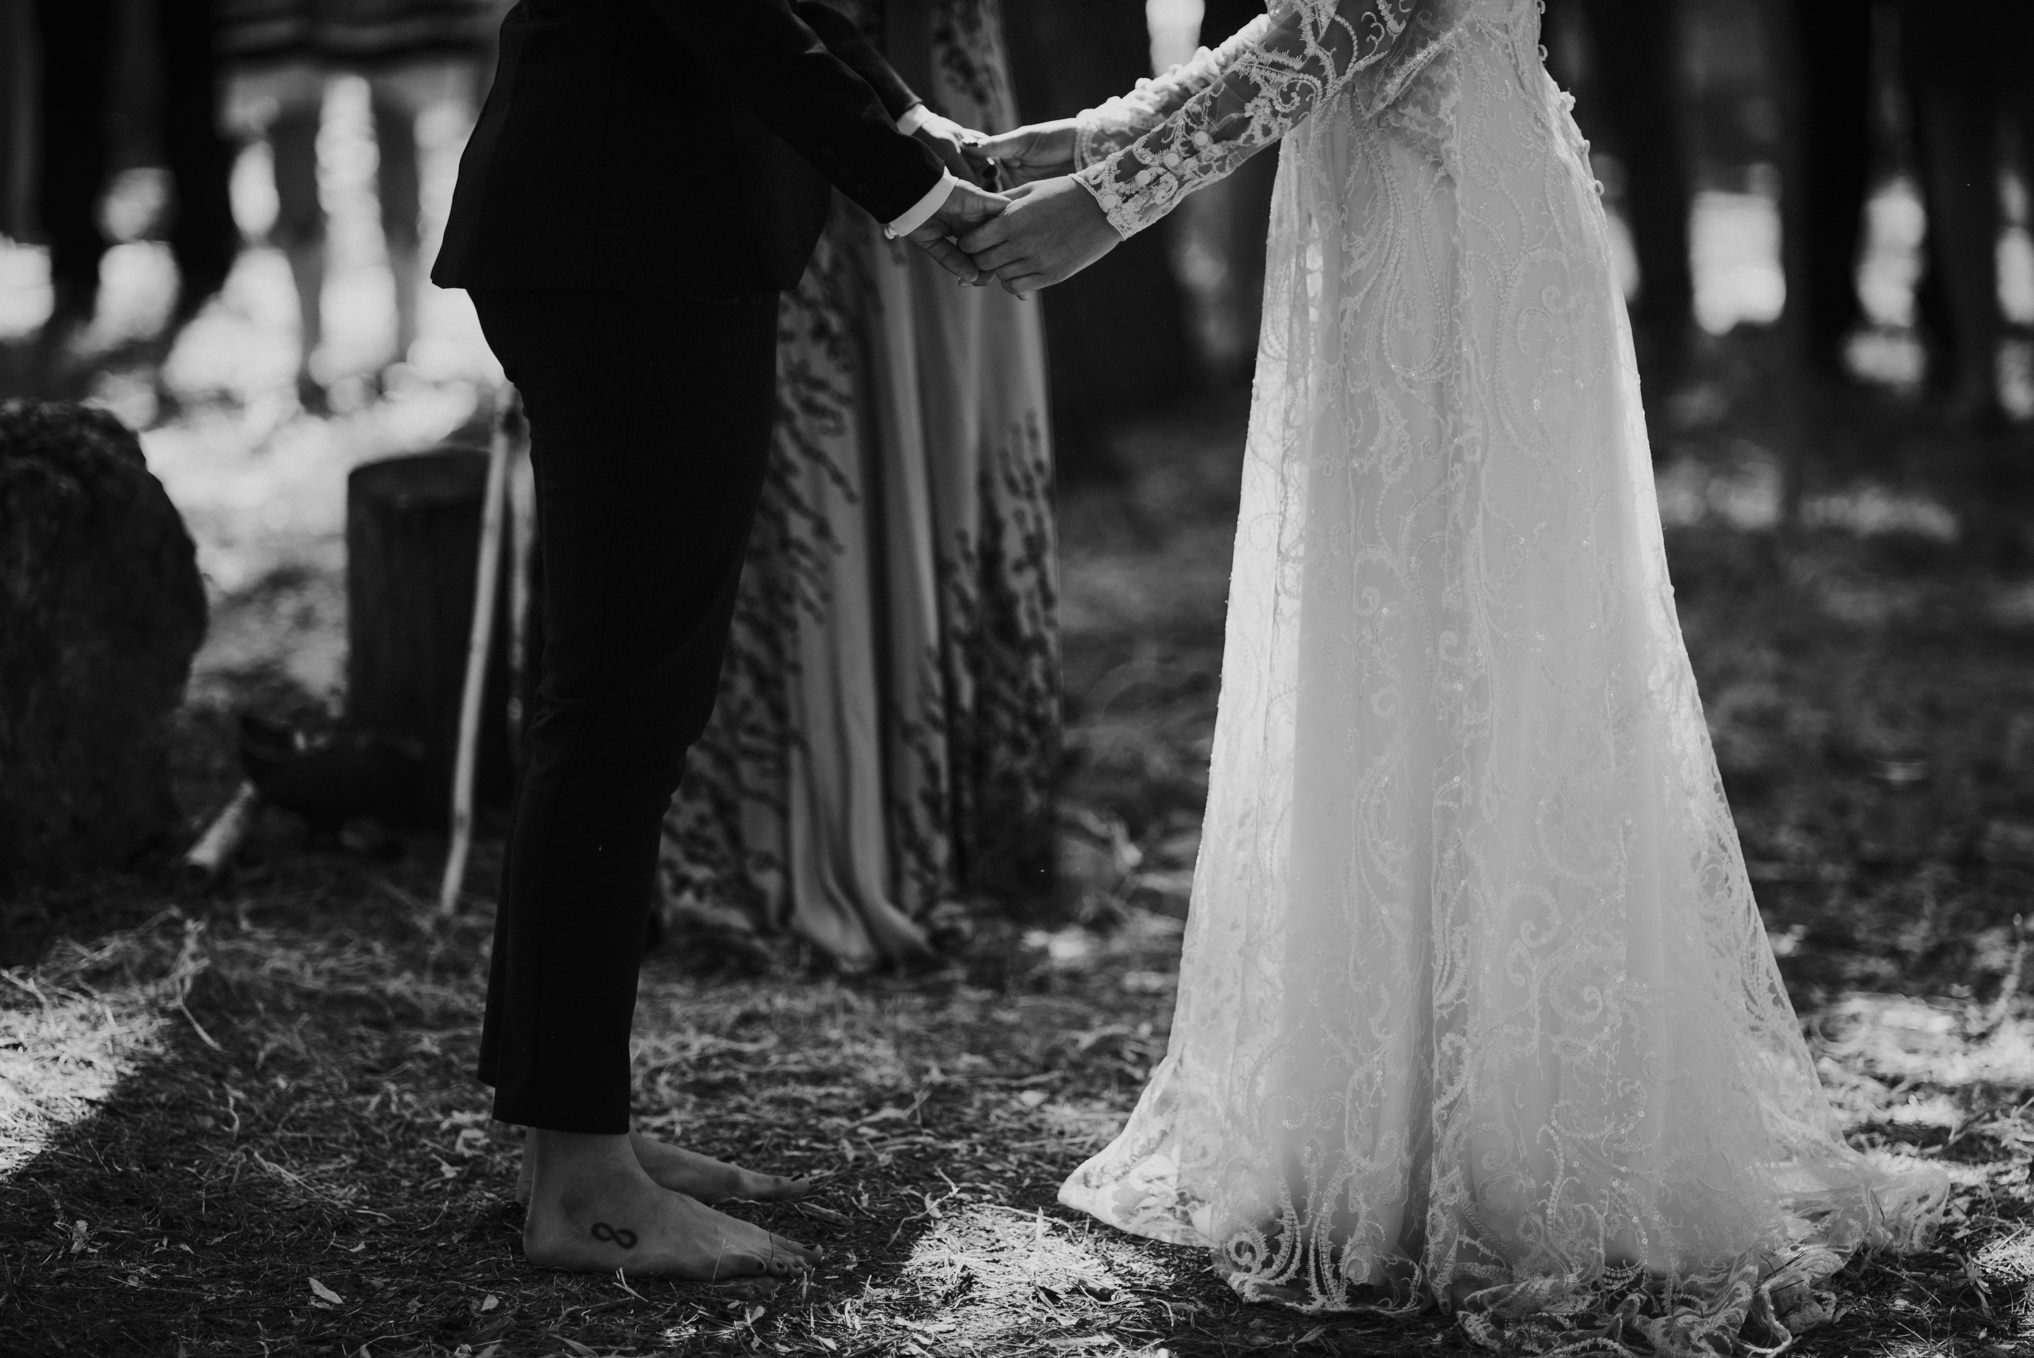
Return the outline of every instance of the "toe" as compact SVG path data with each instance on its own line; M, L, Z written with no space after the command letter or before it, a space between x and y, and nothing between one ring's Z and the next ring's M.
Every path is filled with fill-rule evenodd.
M824 1250L817 1247L806 1245L786 1237L774 1235L770 1236L770 1243L773 1253L779 1256L789 1256L800 1261L807 1266L815 1265L824 1258Z
M740 1276L764 1276L780 1279L800 1276L810 1272L813 1260L794 1242L772 1235L758 1245L727 1257Z

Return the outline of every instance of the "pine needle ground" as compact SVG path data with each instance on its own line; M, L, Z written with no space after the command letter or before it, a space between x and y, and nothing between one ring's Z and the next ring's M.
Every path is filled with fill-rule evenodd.
M519 1149L472 1081L495 862L476 862L468 910L444 924L428 908L441 844L394 843L394 858L306 850L298 827L272 815L224 891L196 895L148 872L6 906L0 934L0 1353L11 1355L634 1355L1449 1354L1469 1351L1445 1317L1314 1319L1237 1303L1193 1252L1116 1236L1054 1206L1056 1184L1117 1127L1162 1049L1205 780L1233 511L1235 412L1218 410L1126 440L1122 485L1068 496L1065 515L1070 736L1063 861L1081 899L1076 925L1037 930L985 916L948 968L910 978L716 972L667 948L646 965L639 1004L636 1105L646 1127L764 1168L823 1179L809 1203L739 1211L830 1251L809 1283L710 1287L538 1273L521 1264L513 1183ZM2034 873L2034 579L2011 518L1899 471L1926 431L1854 427L1860 443L1908 440L1850 482L1813 489L1807 528L1790 540L1724 512L1762 467L1757 351L1724 355L1738 416L1682 435L1666 488L1723 509L1682 514L1669 540L1683 615L1762 906L1801 1014L1857 1137L1939 1159L1956 1179L1952 1218L1930 1251L1855 1263L1833 1282L1838 1317L1796 1348L1810 1355L2014 1355L2034 1348L2034 1024L2020 923ZM250 695L286 700L288 683L252 661L185 713L182 795L198 814L231 788L225 706ZM298 572L227 604L281 619L331 615L332 576ZM1913 520L1871 527L1870 488ZM1997 529L1975 552L1970 524Z

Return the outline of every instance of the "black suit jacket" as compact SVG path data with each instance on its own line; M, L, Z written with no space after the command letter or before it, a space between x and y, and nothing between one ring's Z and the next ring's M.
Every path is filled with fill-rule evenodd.
M701 299L752 298L795 286L827 217L830 183L883 222L903 214L936 185L944 170L931 150L895 129L895 118L918 101L845 15L816 0L521 0L503 21L498 74L462 158L448 223L432 277L441 287L582 288Z

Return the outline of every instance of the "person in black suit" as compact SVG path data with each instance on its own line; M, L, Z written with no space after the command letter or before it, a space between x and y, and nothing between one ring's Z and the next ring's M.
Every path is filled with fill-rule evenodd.
M952 238L1001 211L1004 201L955 175L962 149L917 126L919 101L845 16L813 0L522 0L503 21L498 75L463 157L434 282L470 291L487 340L521 394L529 421L543 551L543 651L496 932L479 1066L498 1119L530 1127L526 1257L546 1267L715 1279L809 1268L817 1252L714 1211L702 1198L796 1196L804 1185L731 1167L631 1133L628 1040L664 813L712 705L745 545L761 486L774 408L777 292L796 284L827 216L830 184L969 283L978 275Z

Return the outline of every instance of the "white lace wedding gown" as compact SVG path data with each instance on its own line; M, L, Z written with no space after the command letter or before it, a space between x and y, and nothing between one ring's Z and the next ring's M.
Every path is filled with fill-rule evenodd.
M1081 118L1081 177L1126 235L1282 137L1210 791L1169 1051L1121 1135L1066 1182L1061 1201L1127 1231L1207 1247L1241 1295L1322 1310L1438 1299L1489 1344L1591 1341L1670 1353L1738 1352L1815 1316L1814 1286L1858 1246L1912 1240L1933 1221L1947 1189L1939 1172L1872 1160L1845 1146L1783 988L1746 877L1672 604L1629 335L1586 148L1541 61L1537 0L1283 0L1220 48Z

